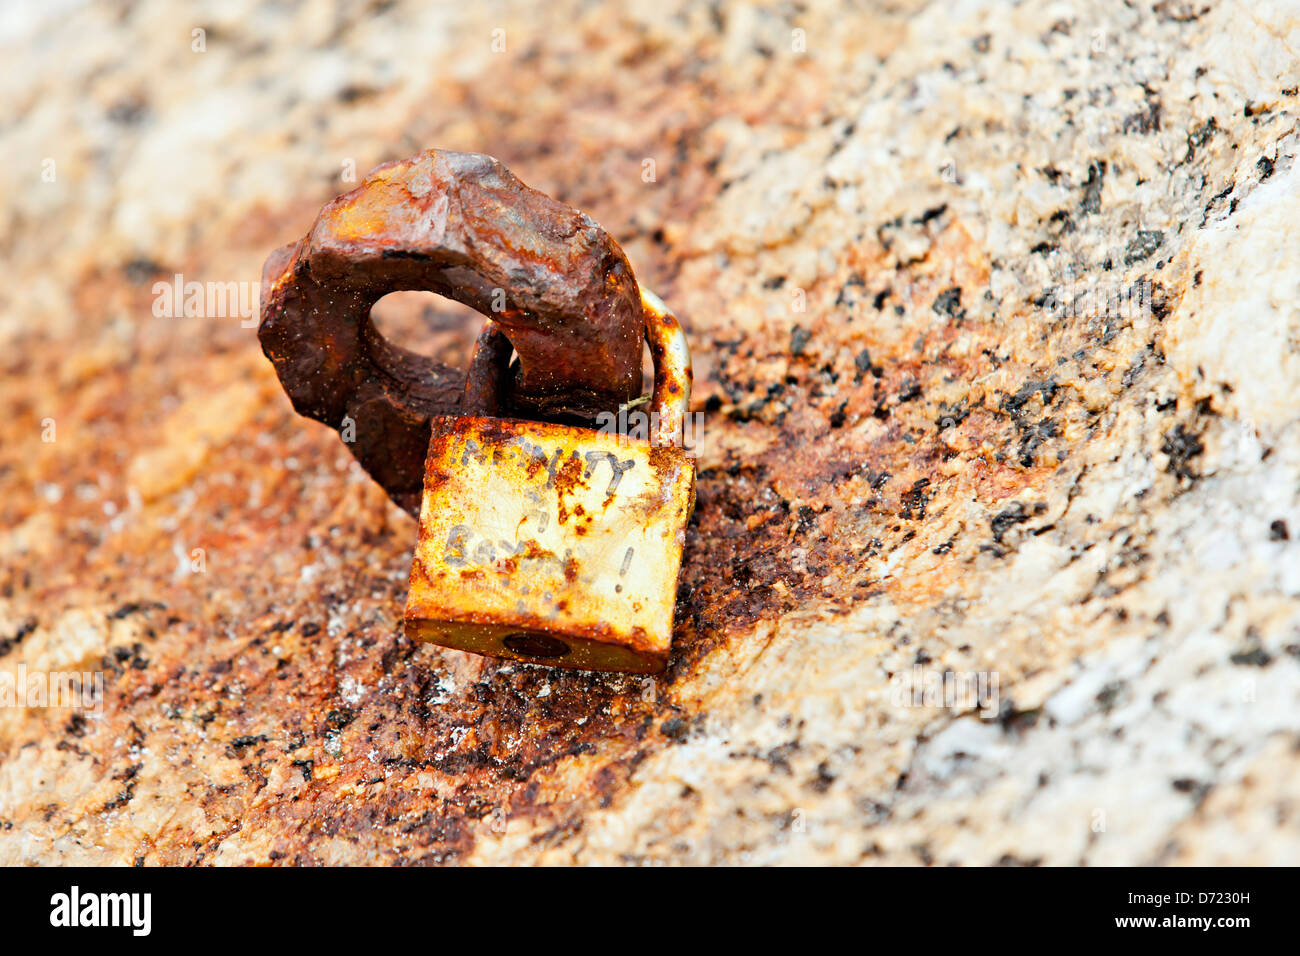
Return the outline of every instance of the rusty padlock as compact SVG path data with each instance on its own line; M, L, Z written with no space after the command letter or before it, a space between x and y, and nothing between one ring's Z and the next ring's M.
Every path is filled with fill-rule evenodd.
M694 505L695 461L680 445L688 406L691 375L689 351L679 323L658 297L643 288L641 293L655 373L648 438L542 422L474 416L434 418L427 462L419 532L405 615L407 636L481 654L572 668L653 673L667 665L675 599L687 523ZM490 347L490 333L482 338L472 367L484 365L483 352ZM493 408L492 395L471 400L472 406ZM471 388L494 378L470 373Z
M619 245L587 216L522 184L491 156L434 150L374 169L361 186L325 205L306 237L273 253L264 268L260 339L297 411L337 429L361 464L401 507L421 519L405 618L411 637L486 654L576 668L648 672L666 665L685 527L694 503L694 460L678 447L691 385L689 354L678 321L656 296L640 287ZM491 318L478 343L468 376L386 342L370 322L370 308L382 295L401 289L427 289L469 305ZM630 402L636 396L643 338L656 361L652 434L648 440L577 427Z

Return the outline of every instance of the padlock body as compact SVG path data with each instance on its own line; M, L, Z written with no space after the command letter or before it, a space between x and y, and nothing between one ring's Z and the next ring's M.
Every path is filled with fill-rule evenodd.
M671 641L673 613L686 527L694 502L695 461L680 449L581 428L511 419L435 417L426 465L419 532L405 617L409 637L478 653L554 666L607 671L654 672L666 666Z

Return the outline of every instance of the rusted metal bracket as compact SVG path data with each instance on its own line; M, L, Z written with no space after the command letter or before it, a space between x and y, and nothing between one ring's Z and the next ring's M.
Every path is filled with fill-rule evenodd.
M370 309L383 295L400 290L428 290L471 306L492 320L480 341L468 388L472 396L489 394L481 377L507 374L508 413L524 418L583 420L628 402L640 392L644 317L638 283L619 244L588 216L523 184L498 161L486 155L434 150L375 168L358 188L324 205L307 236L270 254L263 271L259 338L296 410L341 432L356 459L405 511L418 515L431 416L463 414L467 377L460 371L387 342L371 322ZM511 345L519 364L507 367Z

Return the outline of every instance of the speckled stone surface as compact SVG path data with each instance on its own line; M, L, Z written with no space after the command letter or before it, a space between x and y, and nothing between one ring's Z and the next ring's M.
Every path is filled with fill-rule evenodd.
M0 672L104 671L102 714L0 706L0 863L1298 863L1300 854L1300 270L1297 105L1300 5L1270 2L897 2L873 4L300 4L47 3L5 9L0 244L8 276L0 298ZM400 622L416 525L366 480L333 433L293 414L242 315L155 315L155 282L257 282L263 259L373 165L432 146L493 153L526 182L585 210L621 241L639 277L674 307L691 333L704 429L670 670L655 680L513 666L405 641ZM463 362L477 326L461 309L407 298L380 321L399 340ZM945 675L984 687L985 697L912 694Z

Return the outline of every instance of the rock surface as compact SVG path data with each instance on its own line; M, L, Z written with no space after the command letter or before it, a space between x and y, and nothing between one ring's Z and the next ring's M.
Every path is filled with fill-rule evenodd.
M1294 2L894 2L875 4L438 5L393 3L46 5L0 22L4 59L0 246L11 278L0 295L0 680L19 671L103 671L103 713L0 707L0 863L1296 863L1300 854L1300 431L1300 282L1297 105L1300 10ZM263 259L376 164L435 146L495 154L526 182L586 211L621 242L640 278L674 307L691 333L704 429L671 668L658 680L547 671L407 643L400 620L416 526L359 472L333 432L293 414L255 340L255 305L165 313L155 282L243 283L255 290ZM455 308L408 299L380 324L405 343L462 365L478 325Z

